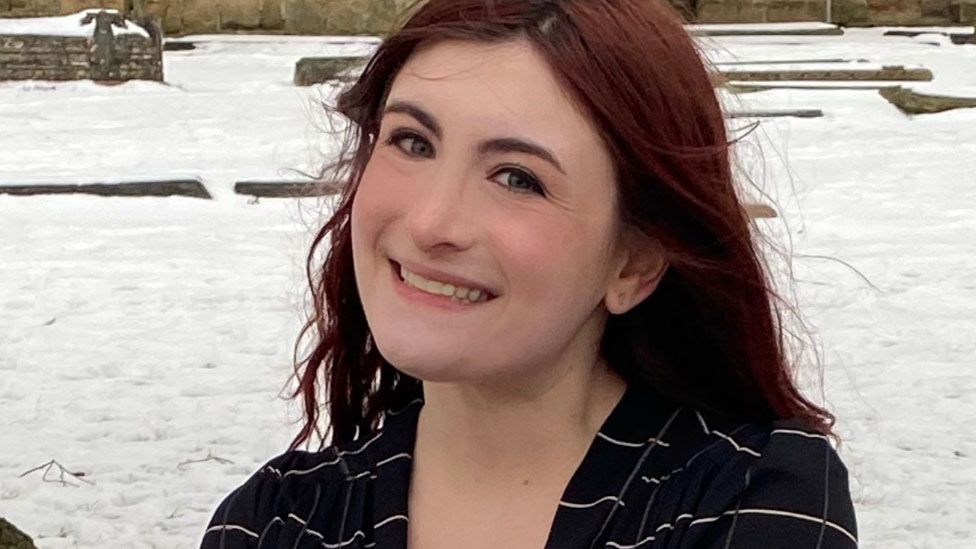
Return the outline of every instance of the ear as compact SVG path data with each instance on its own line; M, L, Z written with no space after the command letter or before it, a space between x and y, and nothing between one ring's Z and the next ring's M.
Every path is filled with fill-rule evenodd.
M635 230L627 230L623 236L617 254L614 270L611 272L604 301L609 313L618 315L625 313L643 301L655 291L668 267L665 251L657 240Z

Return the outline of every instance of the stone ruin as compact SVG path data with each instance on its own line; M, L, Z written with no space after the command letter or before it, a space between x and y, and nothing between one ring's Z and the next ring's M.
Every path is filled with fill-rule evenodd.
M89 10L57 20L77 21L78 28L58 33L59 25L52 25L51 34L45 34L45 19L34 19L35 25L0 25L0 81L21 80L50 80L59 81L88 79L106 83L133 80L163 81L162 44L162 31L156 19L150 18L140 24L127 19L119 12L112 10ZM27 21L23 19L6 21Z

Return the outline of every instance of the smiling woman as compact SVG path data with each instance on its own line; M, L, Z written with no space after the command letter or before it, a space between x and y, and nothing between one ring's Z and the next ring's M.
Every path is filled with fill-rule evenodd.
M316 238L309 266L315 312L304 333L313 339L312 351L296 371L307 420L289 451L273 460L222 502L206 532L202 547L557 548L855 547L858 542L845 469L829 442L831 415L804 398L793 383L779 303L762 268L750 225L733 185L724 120L703 64L674 11L663 2L640 0L491 1L433 0L420 6L400 30L384 41L356 84L337 103L355 129L348 185L337 210ZM320 445L315 453L296 450L309 441Z

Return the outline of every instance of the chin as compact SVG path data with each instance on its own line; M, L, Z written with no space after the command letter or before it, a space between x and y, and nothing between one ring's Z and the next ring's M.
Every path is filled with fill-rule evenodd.
M420 380L432 382L454 382L469 381L472 375L471 361L467 358L467 354L457 349L446 348L441 341L433 345L426 345L416 339L405 338L402 333L396 338L385 338L380 334L374 334L374 340L381 356L398 370Z

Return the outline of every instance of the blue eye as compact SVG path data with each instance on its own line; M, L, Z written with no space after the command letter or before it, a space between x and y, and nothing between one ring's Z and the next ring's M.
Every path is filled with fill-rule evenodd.
M388 144L392 144L405 153L410 156L426 158L432 158L434 154L433 146L424 138L416 133L403 131L392 132L390 137L387 141Z
M492 179L510 191L516 193L532 193L545 196L545 190L535 177L523 170L514 168L506 168L496 173Z

